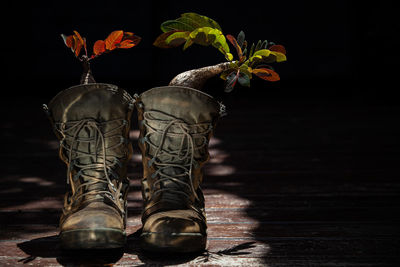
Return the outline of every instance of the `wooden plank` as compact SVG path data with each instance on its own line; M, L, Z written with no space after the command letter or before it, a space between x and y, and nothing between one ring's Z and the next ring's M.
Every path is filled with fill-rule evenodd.
M128 244L120 258L114 256L120 265L127 264L136 264L143 263L157 265L173 264L185 266L192 264L208 264L205 266L226 266L227 264L240 265L251 263L262 265L273 264L285 264L297 262L301 266L309 266L310 263L322 266L335 263L336 266L379 266L383 264L393 263L396 259L394 256L398 243L388 239L346 240L302 240L288 239L259 241L248 239L237 240L227 239L215 239L209 238L207 250L204 254L187 257L160 256L156 257L143 253L137 246L137 240L129 240ZM48 237L40 240L29 241L32 243L23 243L19 245L24 250L16 250L14 242L3 242L1 248L2 262L11 262L16 263L26 261L35 264L41 264L46 263L53 264L57 262L66 263L87 261L88 257L76 252L73 258L66 255L59 250L56 238ZM392 249L387 250L386 245L390 245ZM100 257L99 253L93 255Z
M336 240L347 240L371 238L399 238L400 234L397 230L397 223L374 222L343 222L339 223L335 222L264 222L261 223L256 221L253 223L227 222L208 222L208 237L218 239L228 238L233 239L251 239L260 240L265 239L269 240L280 239L293 239L300 240L315 239L327 240L331 239ZM7 227L7 232L1 234L1 242L12 241L19 242L22 240L27 241L45 236L58 235L58 225L40 224L23 224L19 225L12 225ZM126 231L128 235L133 234L141 227L141 223L138 217L136 220L129 220Z
M361 221L372 222L376 221L399 222L400 218L398 213L392 213L398 210L388 207L334 207L275 207L277 208L268 207L262 208L262 202L256 207L247 209L245 203L237 203L235 208L224 208L226 204L215 202L214 205L208 204L209 209L206 209L207 213L208 221L213 222L252 222L256 221L261 222L288 221L330 221L334 222L349 221ZM62 212L59 210L49 210L45 211L28 211L20 212L16 211L0 212L0 224L4 226L15 224L58 224L59 217ZM140 209L128 210L129 218L139 218L141 213Z

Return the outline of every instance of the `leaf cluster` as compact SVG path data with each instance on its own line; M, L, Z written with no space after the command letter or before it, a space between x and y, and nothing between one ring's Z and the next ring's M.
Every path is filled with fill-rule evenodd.
M231 63L227 69L219 76L226 81L225 88L226 93L232 91L237 82L243 86L250 86L250 81L252 78L253 74L267 81L277 81L281 79L269 63L280 62L286 61L286 50L284 46L275 44L272 42L258 40L257 44L253 43L250 47L245 39L245 35L242 30L236 38L229 34L225 36L222 32L220 25L214 20L205 16L194 13L185 13L175 20L167 20L161 24L161 30L164 32L155 40L154 45L161 48L170 48L182 45L184 51L193 44L197 44L205 46L211 45L215 47L224 54L225 58ZM235 49L237 53L237 60L231 55L227 39Z
M67 36L61 33L61 37L62 37L66 46L71 49L71 50L78 59L82 61L89 61L94 58L95 58L104 53L106 53L116 49L127 49L135 46L141 41L141 37L138 36L130 32L125 32L121 30L117 30L110 33L105 40L99 40L94 43L93 48L93 53L89 58L87 49L86 38L82 37L77 31L73 31L74 34ZM82 48L84 49L84 54L81 56Z
M157 38L153 44L158 47L163 48L170 48L179 46L183 44L183 50L185 50L193 44L197 44L205 46L211 45L219 50L225 57L229 61L233 59L233 56L230 52L229 46L219 24L214 20L205 16L194 13L183 13L181 17L174 20L170 20L166 21L161 24L161 30L164 32L159 36Z
M281 80L279 76L269 64L276 62L281 62L286 61L286 49L281 45L277 45L271 42L258 40L257 44L252 44L249 50L247 41L245 39L245 35L243 31L241 31L236 38L231 35L227 35L226 37L236 50L238 58L238 61L232 61L228 69L223 72L220 77L225 80L226 80L225 91L228 92L232 91L237 82L243 86L249 87L253 74L267 81L276 81Z

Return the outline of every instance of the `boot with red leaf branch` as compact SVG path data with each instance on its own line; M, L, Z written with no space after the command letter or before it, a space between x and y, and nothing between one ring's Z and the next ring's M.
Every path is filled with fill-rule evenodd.
M111 32L105 40L98 40L94 43L93 48L93 54L89 57L87 49L86 38L82 37L77 31L73 31L75 34L67 36L61 33L61 35L67 47L71 49L77 59L83 63L83 72L80 83L82 84L95 83L90 67L90 61L95 58L103 54L107 53L116 49L126 49L131 48L135 46L141 41L141 37L138 36L130 32L125 32L121 30ZM84 52L82 55L82 50Z
M127 204L127 198L129 187L129 180L127 176L128 165L132 154L132 146L129 140L130 124L134 106L134 100L127 91L113 84L101 83L96 83L91 73L90 66L91 60L116 49L127 49L135 46L140 42L141 38L129 32L119 31L114 31L104 40L99 40L94 43L91 56L88 52L86 41L76 30L69 36L61 35L67 47L71 49L77 59L83 63L84 70L80 85L70 87L60 92L43 108L48 116L59 141L59 155L61 159L67 166L67 187L59 227L60 248L68 250L120 249L124 247L126 242Z

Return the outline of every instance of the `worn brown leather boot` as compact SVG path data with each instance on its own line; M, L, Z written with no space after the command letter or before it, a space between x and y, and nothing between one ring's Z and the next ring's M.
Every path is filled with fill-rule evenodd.
M46 109L60 143L59 156L67 165L67 182L70 187L65 196L63 212L60 221L60 237L62 249L82 249L115 248L124 246L126 238L125 230L127 211L126 199L129 186L127 175L127 165L132 153L132 149L128 137L130 126L130 119L134 105L134 101L128 93L114 85L94 83L71 87L61 92L53 98Z
M192 252L204 250L206 245L206 216L204 208L204 198L200 185L203 179L202 165L209 159L208 144L214 128L220 115L220 104L210 96L200 91L186 87L174 86L165 86L151 89L138 96L136 101L140 131L139 145L142 152L144 173L142 180L142 191L144 202L144 208L142 216L143 226L141 236L141 244L143 249L152 251L175 252Z

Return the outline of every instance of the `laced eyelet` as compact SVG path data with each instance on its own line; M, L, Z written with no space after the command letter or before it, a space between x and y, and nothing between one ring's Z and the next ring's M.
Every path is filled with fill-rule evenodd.
M107 147L109 138L119 138L115 135L107 135L107 132L111 132L119 129L122 131L121 126L130 123L126 120L112 120L99 123L92 119L84 119L79 121L68 122L66 130L65 124L59 124L59 128L64 128L64 130L60 131L63 137L60 142L62 153L68 161L67 176L67 185L71 181L75 181L82 177L82 181L75 189L76 191L72 200L74 202L84 197L90 199L95 199L101 197L105 197L116 202L119 196L112 196L118 191L113 184L114 181L119 181L120 179L117 169L118 167L122 168L123 164L118 157L126 156L127 153L115 155L108 153L107 149L113 149L118 146L129 143L130 140L120 135L120 143L113 145L109 148ZM103 126L110 122L114 128L108 129L106 133ZM82 142L90 147L90 150L83 149L81 145ZM97 184L105 184L99 188ZM76 170L75 174L71 175L74 170ZM114 122L118 122L117 126Z
M152 159L148 161L148 165L149 167L154 163L155 159L156 158L152 158Z
M151 138L152 142L148 142L149 147L153 149L152 155L149 155L149 151L145 152L148 157L152 157L147 163L148 167L152 166L157 159L157 164L152 167L157 170L150 177L158 179L154 183L162 183L166 185L154 190L151 198L155 195L167 191L182 195L189 199L193 195L195 199L199 199L194 186L193 175L193 169L198 168L200 165L195 158L195 153L207 144L209 134L213 128L210 122L194 124L187 124L184 120L153 110L142 113L145 119L141 121L141 126L146 120L145 129L140 130L149 130L147 134L148 138L144 137L139 139L139 142L143 144ZM190 194L185 190L177 190L176 185L181 185L192 193ZM170 148L169 142L177 142L177 148ZM197 144L200 138L206 140L201 144ZM152 135L155 135L154 141L158 140L158 144L153 143ZM172 172L163 171L173 168ZM154 126L157 125L163 125L163 128ZM171 183L163 183L169 181Z
M144 137L139 139L139 141L142 143L140 144L145 144L146 140L147 142L148 140L146 136Z

